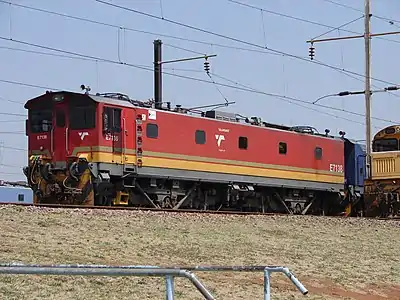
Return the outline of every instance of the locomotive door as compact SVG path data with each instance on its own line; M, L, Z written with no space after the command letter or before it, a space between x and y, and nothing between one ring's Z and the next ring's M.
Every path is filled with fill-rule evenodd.
M68 105L64 102L58 102L54 104L53 117L52 135L51 140L51 151L53 158L57 165L61 163L66 161L66 157L69 155L68 146L68 123L67 125L68 119L67 117L68 113Z
M358 155L357 157L356 176L356 180L355 185L357 185L361 186L366 178L366 169L365 171L363 167L365 164L366 155Z
M113 118L114 120L113 133L112 146L113 156L113 160L118 163L123 163L123 153L122 144L123 146L122 139L122 134L123 130L122 125L122 118L121 109L114 109L114 114Z
M112 162L122 164L123 162L123 144L122 140L123 136L122 119L121 109L118 108L104 107L103 122L104 130L104 134L107 146L111 148L112 156Z

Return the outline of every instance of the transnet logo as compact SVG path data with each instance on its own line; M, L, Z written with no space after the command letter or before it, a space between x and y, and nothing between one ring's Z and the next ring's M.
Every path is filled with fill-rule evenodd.
M225 139L224 135L222 135L216 134L215 136L217 143L218 147L220 147L222 142L222 141L226 140Z
M87 132L78 132L78 134L83 142L84 139L86 135L87 136L90 134Z

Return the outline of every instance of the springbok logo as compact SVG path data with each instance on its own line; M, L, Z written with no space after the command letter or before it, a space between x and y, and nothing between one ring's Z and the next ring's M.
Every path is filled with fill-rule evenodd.
M224 135L222 135L216 134L215 137L216 138L218 147L220 147L222 142L222 141L226 140L225 139Z
M90 134L87 132L79 132L78 134L83 142L84 139L86 135L87 136Z

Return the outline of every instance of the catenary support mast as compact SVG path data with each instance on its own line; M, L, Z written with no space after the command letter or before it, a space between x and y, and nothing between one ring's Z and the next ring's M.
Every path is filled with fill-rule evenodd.
M155 40L154 43L154 94L155 108L160 109L162 106L163 101L162 98L162 64L160 63L162 59L162 41L160 40Z
M365 0L365 30L364 34L365 44L365 95L366 117L366 166L367 178L371 177L371 124L371 71L371 48L370 25L370 17L371 19L370 10L370 0Z
M209 66L208 58L214 57L218 56L216 54L210 55L206 55L177 59L165 61L162 61L162 41L159 39L153 41L154 47L154 93L154 107L157 109L162 109L163 100L162 91L162 64L181 62L200 59L205 59L204 65L207 73Z
M371 123L371 97L372 93L371 88L371 38L376 36L395 35L400 34L400 31L388 32L371 34L370 29L370 21L372 16L370 6L370 0L364 0L365 11L364 16L364 35L360 35L350 36L308 40L307 43L311 43L310 52L310 58L313 59L315 55L314 50L315 48L313 47L314 43L351 39L364 38L365 42L365 89L363 92L365 95L365 105L366 111L365 115L366 123L366 174L368 179L372 178L371 177L371 154L372 150ZM394 89L395 90L399 89L396 86ZM387 89L392 91L392 88Z

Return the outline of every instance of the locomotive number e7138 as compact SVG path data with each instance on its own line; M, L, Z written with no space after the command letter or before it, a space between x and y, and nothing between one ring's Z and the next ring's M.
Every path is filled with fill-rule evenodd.
M343 165L334 164L330 164L330 172L344 173L343 172Z

